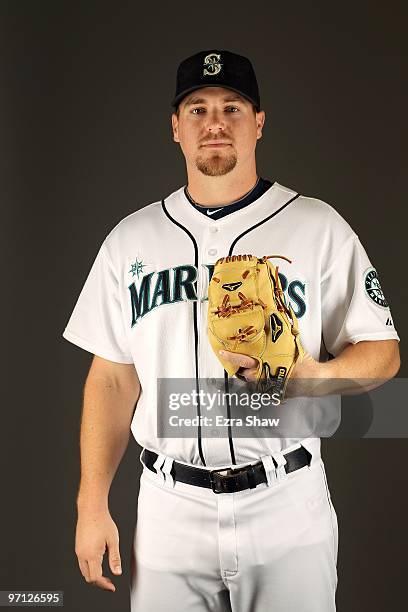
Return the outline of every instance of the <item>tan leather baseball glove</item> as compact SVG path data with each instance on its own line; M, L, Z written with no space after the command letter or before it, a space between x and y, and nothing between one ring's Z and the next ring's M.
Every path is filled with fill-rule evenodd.
M279 256L290 262L286 257L274 255L260 258L250 255L234 255L217 260L208 291L208 330L209 340L216 355L230 376L235 375L238 370L236 366L225 360L219 354L220 349L247 355L259 361L256 376L259 388L265 391L276 393L283 399L287 383L296 362L304 356L304 350L300 341L298 322L291 306L286 305L277 268L268 260Z

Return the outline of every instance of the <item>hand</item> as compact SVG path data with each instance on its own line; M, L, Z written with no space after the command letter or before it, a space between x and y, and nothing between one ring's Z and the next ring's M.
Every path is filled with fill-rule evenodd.
M290 380L304 380L316 378L320 378L321 374L321 366L323 365L316 361L309 353L305 351L303 357L298 359L291 373Z
M75 550L81 572L87 582L103 589L115 592L115 586L109 578L102 575L102 564L103 556L107 547L109 556L109 565L112 572L117 575L121 575L121 561L119 549L119 537L118 530L108 510L93 511L88 510L79 510L76 532Z
M303 358L299 358L292 371L287 384L285 396L288 398L299 397L312 397L320 394L318 390L323 373L323 364L315 360L309 353L305 351Z
M322 378L324 364L317 362L309 353L305 351L303 358L298 360L291 373L287 386L285 397L308 396L313 396L317 388L318 383L317 379ZM223 359L228 361L232 364L239 367L237 374L248 382L252 382L256 381L256 373L258 366L258 360L243 354L222 350L219 352Z
M255 359L246 355L232 352L224 350L220 350L219 353L224 360L228 361L235 366L239 366L239 370L236 372L242 377L244 377L247 382L252 382L256 381L256 373L258 365L258 361Z

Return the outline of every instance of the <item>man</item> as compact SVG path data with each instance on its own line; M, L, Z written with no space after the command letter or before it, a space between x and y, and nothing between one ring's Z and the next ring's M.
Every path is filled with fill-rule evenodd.
M258 176L255 153L265 122L254 71L249 59L227 51L207 50L184 60L178 68L172 127L174 141L179 143L186 161L187 185L123 219L105 238L62 336L95 355L85 384L81 436L81 480L78 497L78 519L75 550L85 581L114 592L113 582L102 574L102 559L107 548L110 570L117 575L121 573L118 531L108 509L108 495L111 482L128 443L129 427L143 449L137 525L132 551L131 607L136 612L213 611L254 612L300 610L307 612L335 611L336 572L338 538L337 517L330 498L318 438L245 436L205 436L199 424L189 436L159 436L158 428L166 408L157 381L187 379L216 385L225 374L207 339L207 288L216 260L229 253L262 255L281 253L293 261L279 265L283 289L297 316L306 357L294 368L293 379L339 379L338 393L343 379L387 380L399 370L398 336L376 274L356 234L330 205ZM252 380L255 361L230 352L229 360L238 360L243 378ZM190 413L200 417L199 401Z

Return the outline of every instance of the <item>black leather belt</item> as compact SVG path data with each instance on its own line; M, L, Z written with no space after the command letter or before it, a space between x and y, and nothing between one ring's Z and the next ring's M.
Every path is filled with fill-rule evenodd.
M241 491L250 488L254 488L259 484L268 482L262 461L252 465L248 465L241 468L233 468L210 470L182 464L174 460L172 466L170 473L174 480L188 484L206 488L212 489L214 493L229 493ZM302 445L301 447L283 455L286 459L285 470L287 474L310 464L311 454ZM154 465L158 457L156 453L144 448L142 455L142 460L148 469L156 473ZM274 460L275 468L276 464Z

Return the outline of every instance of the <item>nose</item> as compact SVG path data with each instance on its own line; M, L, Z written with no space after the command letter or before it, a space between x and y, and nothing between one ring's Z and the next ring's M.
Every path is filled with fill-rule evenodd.
M211 110L213 111L208 111L207 116L207 130L212 133L217 132L224 130L226 125L225 118L222 113L222 112L217 109Z

